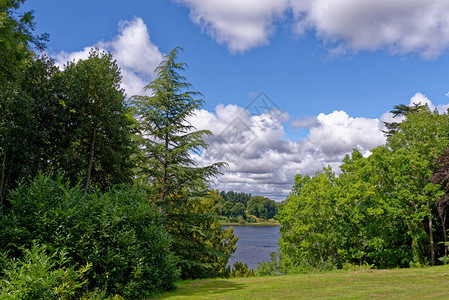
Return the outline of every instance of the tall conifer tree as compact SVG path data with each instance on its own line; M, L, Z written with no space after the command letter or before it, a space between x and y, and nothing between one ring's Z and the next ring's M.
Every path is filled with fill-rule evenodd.
M188 118L195 114L196 110L202 107L204 101L196 98L201 94L188 90L191 86L179 72L185 70L187 64L176 61L180 48L174 48L165 58L156 70L157 78L144 88L151 96L133 96L132 100L136 110L136 118L140 124L142 157L140 168L140 174L149 181L153 198L160 206L166 221L166 226L174 238L173 249L180 259L181 270L183 278L190 278L210 276L210 270L215 268L214 262L218 256L226 259L230 256L209 242L215 237L223 235L220 226L216 226L216 216L212 215L213 205L208 208L203 204L207 196L209 180L219 173L224 164L220 162L207 166L197 166L191 154L199 151L207 145L203 139L212 133L208 130L198 130L188 122Z

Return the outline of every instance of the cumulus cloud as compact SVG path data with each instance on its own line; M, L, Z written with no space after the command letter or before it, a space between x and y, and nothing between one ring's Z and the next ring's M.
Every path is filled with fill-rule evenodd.
M385 142L385 138L379 127L380 121L376 119L356 118L349 117L344 111L336 111L329 114L321 114L314 118L314 124L311 128L308 137L299 141L286 140L283 122L287 120L274 113L268 112L258 115L251 115L247 109L234 105L218 105L213 112L199 110L195 116L189 120L197 129L209 129L215 134L207 141L210 146L199 155L194 156L199 165L205 165L218 161L226 161L229 166L217 182L216 188L223 190L232 190L248 192L257 195L265 195L277 200L285 199L291 189L296 174L312 174L329 165L337 169L345 155L355 148L359 149L363 154L367 155L369 150Z
M241 52L259 45L267 44L274 30L274 23L275 19L281 16L287 7L287 0L247 0L243 1L239 0L175 0L186 5L190 8L190 17L193 22L201 27L210 35L220 43L226 44L231 52Z
M415 104L427 105L431 111L437 110L440 113L445 113L449 107L449 104L440 105L436 105L436 106L424 95L421 93L417 93L410 99L409 106L411 106Z
M55 59L57 65L61 67L69 61L76 61L80 59L86 59L91 48L97 47L101 50L111 52L121 68L122 74L122 86L129 96L143 93L143 88L147 83L155 78L154 70L159 65L163 58L163 54L159 51L158 47L151 42L147 27L141 18L136 18L130 21L123 21L119 23L119 34L111 41L103 41L79 51L70 53L62 52L52 55Z
M371 149L386 142L383 134L380 130L380 122L378 119L356 118L349 117L347 113L343 111L335 111L327 115L322 113L317 118L320 126L311 129L308 138L310 142L320 147L320 151L325 155L329 154L331 155L335 154L348 153L354 148L364 151Z
M81 59L86 59L89 55L89 53L92 47L86 47L82 50L68 53L64 51L62 51L56 54L52 55L51 56L55 59L55 63L58 67L62 68L70 61L77 61ZM99 49L104 51L106 50L104 49ZM97 46L92 46L95 47L99 47Z
M300 119L291 121L291 125L292 127L298 129L308 129L316 127L318 127L320 124L319 120L314 116L305 116Z
M445 0L378 0L374 1L358 0L283 0L279 1L263 0L250 0L246 1L234 0L223 1L219 0L175 0L186 5L190 8L190 15L193 22L205 29L205 31L219 42L226 44L232 52L241 52L260 45L267 44L274 31L277 20L285 19L285 12L292 11L294 31L300 34L308 30L312 30L330 47L332 52L343 53L350 51L387 49L394 53L418 53L427 58L437 57L449 47L449 2Z
M425 57L430 58L440 55L449 46L449 16L447 12L449 8L449 2L445 0L436 0L432 1L422 0L379 0L375 1L355 0L291 0L290 3L296 17L296 30L301 33L308 29L314 29L321 38L328 42L336 43L335 51L358 50L377 50L385 47L394 53L419 53Z

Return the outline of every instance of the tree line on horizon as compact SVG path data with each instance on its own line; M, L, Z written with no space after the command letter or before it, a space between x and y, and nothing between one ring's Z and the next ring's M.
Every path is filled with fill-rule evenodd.
M215 212L220 216L225 217L224 221L243 223L252 223L257 222L258 219L267 220L274 218L278 211L278 206L275 201L263 196L251 196L251 194L242 192L226 191L222 191L219 193L220 199L215 206Z

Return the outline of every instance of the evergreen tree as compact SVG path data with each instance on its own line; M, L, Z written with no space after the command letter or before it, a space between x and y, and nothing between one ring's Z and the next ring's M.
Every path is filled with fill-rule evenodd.
M187 64L175 62L180 48L175 48L166 57L156 70L157 78L144 88L152 96L133 96L132 101L135 107L137 119L140 125L142 157L139 173L149 182L153 200L158 203L166 219L166 226L174 238L173 250L180 258L180 264L183 278L204 277L207 271L214 267L209 258L228 255L209 245L206 238L211 236L213 231L220 232L221 227L203 226L207 224L213 224L216 216L212 214L213 206L209 209L197 209L207 194L209 180L219 173L225 163L217 163L207 166L197 166L191 155L207 146L203 138L212 134L207 130L196 130L188 121L188 117L194 115L196 110L202 107L203 101L195 98L200 93L187 90L192 86L177 72L185 70Z

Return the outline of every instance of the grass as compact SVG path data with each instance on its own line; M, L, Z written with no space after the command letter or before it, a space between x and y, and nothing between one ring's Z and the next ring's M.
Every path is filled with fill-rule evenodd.
M256 277L247 278L200 280L181 282L177 290L159 295L157 299L283 299L324 299L328 298L345 299L385 298L402 299L430 298L435 299L449 299L449 276L442 275L449 271L449 266L432 267L407 269L381 270L347 271L339 271L292 276Z

